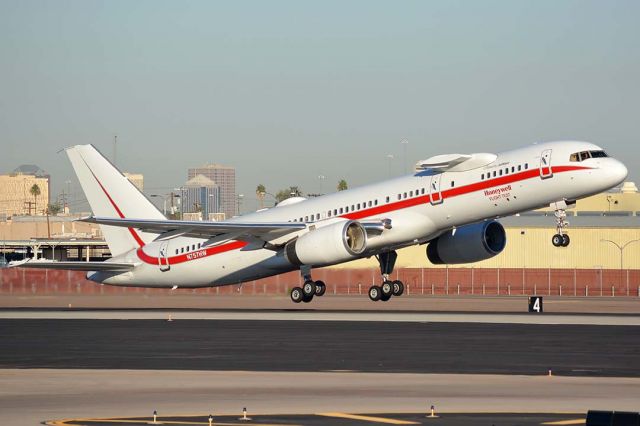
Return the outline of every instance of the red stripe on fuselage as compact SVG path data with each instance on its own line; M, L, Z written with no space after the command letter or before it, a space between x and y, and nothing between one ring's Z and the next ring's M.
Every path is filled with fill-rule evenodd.
M484 190L493 187L500 186L530 179L540 177L540 172L538 168L529 170L484 181L477 182L467 185L441 191L441 199L445 199L468 194L474 192ZM347 219L354 220L370 217L406 208L424 204L432 202L429 194L403 200L340 216ZM558 173L572 171L591 169L590 167L576 166L557 166L552 168L553 173Z
M197 250L184 254L167 258L169 265L173 265L194 260L238 249L245 247L249 243L242 241L232 241L220 245ZM139 248L137 251L137 256L146 263L156 265L160 261L165 262L165 259L151 256L144 252L143 248Z
M540 177L540 170L536 168L527 171L478 182L456 188L449 189L441 192L442 199L451 198L494 187ZM427 203L431 200L430 195L425 195L359 211L339 216L348 219L355 220L391 212ZM168 265L174 265L238 249L245 247L249 243L242 241L234 241L224 244L167 258ZM160 258L151 256L145 253L142 247L136 251L138 256L144 263L158 265ZM575 166L557 166L552 168L554 173L591 169L589 167Z

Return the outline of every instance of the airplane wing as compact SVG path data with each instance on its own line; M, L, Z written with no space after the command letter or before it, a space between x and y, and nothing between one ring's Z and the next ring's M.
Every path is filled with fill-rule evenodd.
M139 229L143 232L165 234L160 237L171 238L178 236L186 236L198 238L210 238L225 234L233 234L235 239L244 235L259 238L266 241L278 238L289 233L305 229L305 223L281 222L264 223L260 222L253 223L243 222L218 222L196 221L140 219L97 217L93 216L79 220L84 222Z
M135 264L131 263L121 263L101 261L95 262L97 261L43 261L30 259L26 261L14 262L9 264L9 268L16 267L42 269L57 269L66 270L89 271L104 271L123 272L128 271L134 268Z

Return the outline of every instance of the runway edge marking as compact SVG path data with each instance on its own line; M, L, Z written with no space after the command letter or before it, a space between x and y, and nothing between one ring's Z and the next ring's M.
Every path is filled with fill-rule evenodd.
M320 416L342 418L356 420L367 421L377 423L382 423L400 425L409 425L420 424L417 422L409 421L378 417L358 415L354 414L333 412L327 413L318 413L315 415Z

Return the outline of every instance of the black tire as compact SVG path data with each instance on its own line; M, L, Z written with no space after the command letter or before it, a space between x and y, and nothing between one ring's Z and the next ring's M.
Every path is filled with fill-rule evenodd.
M301 288L296 286L292 289L290 294L291 300L295 303L299 303L303 301L304 297L303 293Z
M388 299L389 301L392 295L391 294L387 295L381 294L381 296L380 300L384 302L388 301Z
M393 281L393 293L392 291L393 296L401 296L404 292L404 285L401 281L397 280L395 281Z
M313 295L309 296L307 296L303 294L303 299L301 300L305 303L310 303L313 299Z
M384 281L380 288L381 290L382 296L387 296L389 297L393 295L393 282L389 281Z
M368 295L371 301L379 301L381 298L381 291L380 287L376 286L371 286L368 291Z
M570 243L570 238L568 234L563 234L563 240L562 245L563 247L567 247Z
M316 284L312 281L308 281L303 284L302 289L303 295L306 297L311 297L311 298L315 295L316 291Z
M561 247L563 243L564 240L562 235L558 234L555 234L552 238L552 242L553 246L557 247Z
M315 296L316 296L320 297L324 295L326 291L326 286L324 282L322 281L316 281L315 284L316 285Z

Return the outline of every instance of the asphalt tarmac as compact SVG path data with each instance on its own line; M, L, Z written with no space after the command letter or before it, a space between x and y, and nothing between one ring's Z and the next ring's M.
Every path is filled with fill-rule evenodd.
M243 417L233 416L202 415L198 416L162 416L156 417L156 424L169 424L176 426L208 425L210 416L212 425L227 426L253 425L258 426L356 426L377 424L408 425L466 426L473 425L508 426L571 425L584 424L586 415L582 413L572 414L518 413L501 413L497 414L477 413L436 413L433 417L429 417L423 413L368 413L364 414L333 412L310 415L261 415L249 417L246 421ZM153 424L153 416L142 417L103 419L71 419L46 422L51 426L136 426Z
M551 369L554 375L640 377L640 326L626 326L454 323L384 322L366 321L314 321L174 320L113 320L1 319L0 324L0 368L130 369L135 370L301 371L314 372L337 371L404 373L465 373L542 375Z

